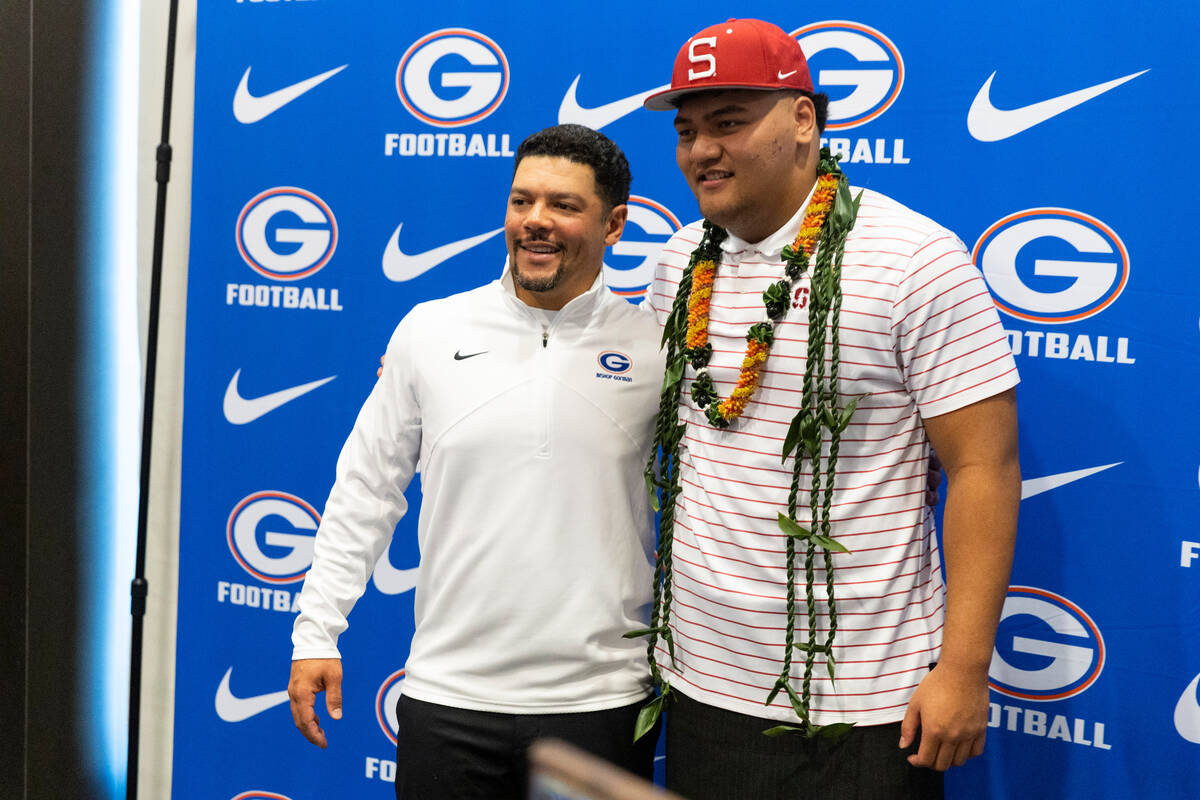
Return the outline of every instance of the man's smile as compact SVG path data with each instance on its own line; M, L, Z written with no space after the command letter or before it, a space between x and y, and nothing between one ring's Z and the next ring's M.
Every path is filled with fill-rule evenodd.
M733 172L727 170L713 169L708 169L698 173L697 177L697 181L700 186L707 188L714 188L718 186L723 182L733 177Z
M543 260L560 252L563 250L562 246L549 241L541 240L534 240L530 241L521 241L517 243L517 248L534 257L534 261Z

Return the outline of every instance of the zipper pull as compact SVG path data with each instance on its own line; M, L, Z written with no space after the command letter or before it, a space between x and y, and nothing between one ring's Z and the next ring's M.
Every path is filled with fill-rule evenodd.
M543 327L543 346L545 349L548 345L548 328Z

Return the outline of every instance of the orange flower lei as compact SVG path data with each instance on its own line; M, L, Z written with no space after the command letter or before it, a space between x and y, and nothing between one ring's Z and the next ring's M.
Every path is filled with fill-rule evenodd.
M712 290L717 266L713 260L706 260L697 264L693 272L692 288L688 301L688 324L686 342L688 348L702 348L707 342L707 329Z
M840 175L835 173L820 174L792 248L785 248L784 258L788 263L784 278L774 284L763 293L767 319L752 326L746 335L747 344L737 384L728 398L720 400L707 368L712 349L708 342L709 311L718 262L711 257L695 263L688 301L686 344L689 359L697 371L697 379L692 388L693 398L715 426L724 427L741 415L758 388L761 372L773 343L773 322L782 317L790 303L792 283L800 277L806 269L836 196Z

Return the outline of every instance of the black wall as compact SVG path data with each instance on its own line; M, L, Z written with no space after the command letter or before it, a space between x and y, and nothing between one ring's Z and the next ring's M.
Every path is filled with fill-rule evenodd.
M0 254L0 344L3 361L0 404L5 472L0 507L4 554L0 562L5 598L0 656L5 683L3 714L4 747L0 747L0 781L4 797L81 798L102 796L86 777L82 720L95 700L76 691L88 666L77 657L81 594L77 517L80 498L80 398L76 368L80 352L81 277L87 266L79 259L82 131L81 94L85 79L89 1L5 0L0 6Z
M27 433L29 254L30 191L29 149L30 0L13 0L0 6L0 187L0 294L0 467L0 534L4 555L0 560L0 585L4 590L6 612L0 616L0 673L6 676L9 688L0 707L0 729L10 732L6 748L0 748L0 785L24 787L27 706L26 677L27 586L26 581L27 535Z

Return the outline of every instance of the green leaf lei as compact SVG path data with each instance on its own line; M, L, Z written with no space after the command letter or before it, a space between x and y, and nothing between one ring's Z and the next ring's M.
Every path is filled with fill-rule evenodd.
M840 178L833 206L822 228L810 282L808 347L800 405L788 429L782 453L784 463L792 455L793 469L786 514L779 512L778 526L785 535L787 576L787 618L783 667L765 702L768 706L781 691L785 692L801 724L775 726L763 732L770 736L792 732L838 739L852 724L815 725L811 719L811 684L815 661L822 655L831 681L835 673L834 642L837 626L832 554L850 552L831 535L831 511L841 433L847 428L861 397L838 407L839 323L842 300L841 271L846 237L855 224L861 196L851 199L847 180L827 147L821 149L818 175L833 174ZM656 646L661 637L674 665L675 650L670 622L673 583L672 550L676 500L680 492L680 445L688 423L680 421L679 405L686 366L693 359L686 346L688 303L695 265L707 259L721 262L720 245L728 234L705 219L702 238L682 274L663 332L662 345L666 351L666 367L654 435L654 448L644 474L653 508L661 510L653 582L653 602L649 627L625 634L626 638L648 636L647 655L652 681L658 693L639 713L634 740L650 730L667 703L672 689L657 665ZM815 567L818 551L824 567L830 628L823 640L818 636ZM805 641L796 641L797 608L795 578L797 546L803 554L806 630ZM809 505L811 529L797 523L797 500L802 467L806 461L812 465ZM789 245L782 250L788 279L796 280L809 268L808 259ZM801 652L805 665L799 692L790 682L793 652ZM716 389L698 380L692 387L693 398L701 408L706 404L694 395ZM791 298L770 296L771 288L763 295L768 311ZM769 325L766 329L749 331L756 338L773 335Z

